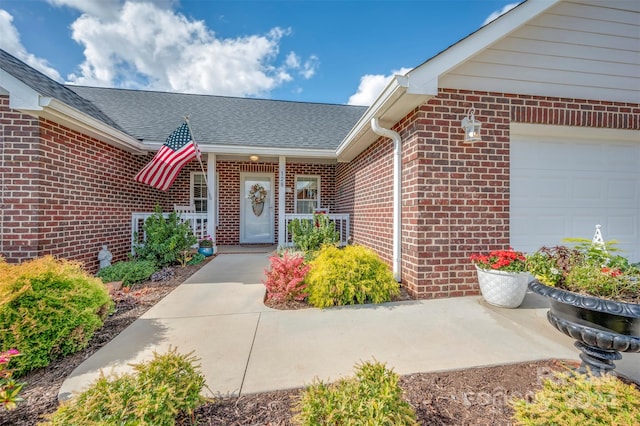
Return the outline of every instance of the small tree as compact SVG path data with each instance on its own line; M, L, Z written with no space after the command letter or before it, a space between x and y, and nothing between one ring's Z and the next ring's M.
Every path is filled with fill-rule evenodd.
M152 261L160 267L172 264L178 263L186 251L196 244L197 240L188 223L181 221L177 213L173 212L169 214L168 218L164 218L161 208L156 206L154 214L147 219L143 227L146 237L146 241L142 244L135 244L135 250L136 254L140 259Z

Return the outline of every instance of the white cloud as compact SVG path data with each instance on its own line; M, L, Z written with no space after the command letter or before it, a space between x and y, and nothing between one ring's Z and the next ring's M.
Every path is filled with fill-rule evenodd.
M491 13L485 20L482 25L483 26L489 23L506 13L520 4L519 2L517 3L511 3L504 6L501 10Z
M22 45L19 34L13 23L13 16L4 10L0 9L0 48L7 52L53 79L58 81L62 81L60 74L53 68L49 64L45 59L39 58L32 54L28 53L24 46Z
M319 66L319 58L315 55L311 55L305 62L303 66L302 70L300 70L300 74L306 79L310 79L314 76L316 71Z
M72 38L84 48L85 59L68 78L70 83L86 85L150 89L154 90L239 96L253 96L264 95L275 88L294 79L294 72L310 79L318 63L315 55L304 61L293 51L279 64L280 40L291 33L291 29L275 27L265 34L249 35L235 38L221 39L202 21L190 19L172 10L175 0L156 0L152 2L140 0L48 0L50 4L77 9L83 14L71 24Z
M359 86L356 93L349 97L348 104L351 105L361 105L370 106L377 97L391 80L394 75L403 75L412 69L410 68L400 68L402 69L392 71L391 75L365 75L361 77Z

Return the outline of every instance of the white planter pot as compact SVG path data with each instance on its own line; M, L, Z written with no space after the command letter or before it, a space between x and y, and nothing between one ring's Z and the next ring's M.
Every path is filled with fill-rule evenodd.
M524 299L527 289L527 285L530 277L528 272L520 272L520 273L481 269L476 266L480 289L483 297L488 303L499 307L512 308L518 307Z

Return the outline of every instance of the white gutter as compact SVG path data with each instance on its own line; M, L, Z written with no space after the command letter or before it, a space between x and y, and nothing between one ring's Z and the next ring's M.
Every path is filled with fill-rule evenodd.
M394 144L393 159L393 247L393 262L392 264L394 277L397 282L401 282L402 278L401 269L401 216L402 187L401 183L402 159L402 141L398 132L386 128L380 127L378 117L373 117L370 122L373 132L380 136L387 137L393 140Z

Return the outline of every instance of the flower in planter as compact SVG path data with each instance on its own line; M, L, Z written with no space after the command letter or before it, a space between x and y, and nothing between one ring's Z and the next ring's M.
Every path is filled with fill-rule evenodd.
M207 236L199 240L199 247L204 248L209 248L213 247L213 241L211 236L207 235Z
M267 191L261 184L255 183L257 184L252 185L248 194L247 198L251 200L252 205L263 203L265 200L267 195Z
M526 256L523 252L515 251L511 248L507 250L498 250L492 251L487 254L481 254L477 253L471 255L470 259L478 268L486 270L495 270L509 272L527 272L526 261Z
M640 263L632 264L623 256L612 254L615 250L612 243L601 245L592 244L589 240L572 239L577 243L576 247L570 247L563 245L552 247L542 247L527 259L527 268L538 281L545 285L600 298L624 301L635 303L640 302Z

